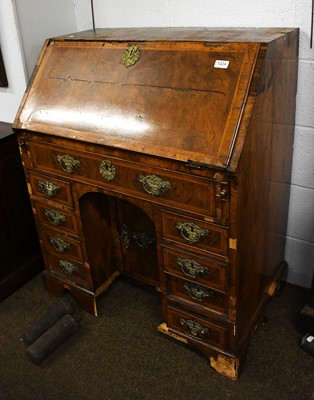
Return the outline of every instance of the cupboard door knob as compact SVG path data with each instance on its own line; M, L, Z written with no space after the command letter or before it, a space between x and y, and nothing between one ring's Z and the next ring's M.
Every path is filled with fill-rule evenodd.
M181 236L191 244L199 243L205 239L209 236L209 231L206 229L202 228L197 225L193 223L186 223L178 222L176 223L176 227L180 232Z
M76 159L69 155L57 155L57 160L61 169L65 172L71 174L77 169L81 167L81 165L80 161Z
M42 193L48 197L54 197L60 192L61 188L60 186L53 183L49 181L44 181L40 180L38 184L40 189Z
M63 272L67 274L68 275L72 275L78 273L79 269L79 267L78 266L71 263L65 260L59 260L59 265Z
M155 197L159 196L165 193L171 189L171 185L169 181L168 180L164 180L155 175L140 175L138 180L142 185L144 190L149 194Z
M64 224L66 221L66 216L54 210L48 209L46 209L44 213L48 221L55 226L58 226Z
M70 250L71 246L70 243L67 242L60 238L56 237L51 237L49 238L50 242L56 251L60 253L64 253L69 250Z
M208 328L199 323L195 321L190 319L180 318L180 324L185 328L189 330L189 334L196 338L203 339L204 336L209 334L210 332Z
M99 171L101 175L106 182L109 182L115 179L116 175L116 169L114 165L108 160L103 160L99 165Z
M190 297L195 300L202 301L203 301L209 298L212 299L215 297L215 293L213 291L206 288L201 287L201 286L189 283L185 283L183 287L187 290Z
M206 273L208 273L208 269L207 267L200 264L192 259L187 259L177 258L176 262L180 267L182 272L187 276L191 278L197 278Z

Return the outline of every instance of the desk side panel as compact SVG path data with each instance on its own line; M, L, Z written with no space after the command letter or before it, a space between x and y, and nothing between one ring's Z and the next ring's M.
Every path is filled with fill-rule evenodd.
M237 303L237 323L238 333L245 331L256 322L265 302L273 292L273 283L278 277L284 264L284 258L289 200L294 133L297 76L298 30L296 30L272 43L268 47L260 81L257 90L257 96L244 145L233 183L233 189L237 194L232 201L231 208L231 235L237 237L236 263L237 273L236 283Z

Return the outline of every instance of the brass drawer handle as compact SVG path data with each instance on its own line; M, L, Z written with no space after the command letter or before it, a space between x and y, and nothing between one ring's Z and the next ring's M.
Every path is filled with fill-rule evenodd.
M40 189L42 193L48 197L54 197L60 192L61 188L60 186L52 183L53 182L48 181L44 181L40 180L38 184Z
M58 226L64 224L66 221L66 216L54 210L48 209L46 209L44 213L48 221L55 226Z
M155 236L154 238L151 234L144 232L140 232L138 233L133 233L132 236L135 240L136 244L140 247L145 250L150 248L155 242Z
M187 259L177 258L176 262L180 267L182 272L187 276L191 278L197 278L206 273L208 273L208 269L207 267L200 264L192 259Z
M61 169L65 172L71 174L77 169L81 167L81 165L80 161L76 159L69 155L57 155L57 160L59 164Z
M171 189L171 185L169 181L168 180L164 180L155 175L140 175L138 180L142 185L144 190L149 194L155 197L159 196L165 193Z
M116 178L116 169L114 165L108 160L103 160L99 165L99 171L101 175L106 182L109 182Z
M70 250L71 246L70 243L67 242L60 238L56 237L51 237L49 238L50 242L56 251L60 253L64 253Z
M192 244L199 243L203 240L207 238L209 235L209 231L206 229L204 229L193 223L187 223L177 222L176 227L180 232L182 237L190 243Z
M189 334L196 338L203 339L204 336L209 334L210 332L208 328L199 323L195 321L190 319L180 318L180 324L185 328L189 330Z
M65 260L59 260L59 265L63 272L67 274L67 275L71 275L75 274L79 272L79 268L78 266L71 263Z
M189 296L194 300L203 301L209 298L212 299L215 297L215 293L211 290L206 288L201 287L201 286L189 283L184 283L184 287L188 292Z

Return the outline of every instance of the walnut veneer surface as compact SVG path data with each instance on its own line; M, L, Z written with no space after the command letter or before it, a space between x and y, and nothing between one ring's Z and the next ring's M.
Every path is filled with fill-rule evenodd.
M108 29L83 32L46 41L15 121L31 199L45 261L45 281L49 292L58 295L69 289L86 310L97 315L97 297L108 290L113 280L122 273L158 288L161 294L162 320L158 330L195 348L206 355L217 372L237 380L253 332L286 267L284 256L294 130L298 43L298 29L214 29L154 28L150 29Z

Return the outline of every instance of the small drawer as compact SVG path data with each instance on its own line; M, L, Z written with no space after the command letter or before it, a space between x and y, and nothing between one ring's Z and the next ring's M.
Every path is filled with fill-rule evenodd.
M47 248L49 252L53 253L57 256L67 257L77 261L82 262L82 254L80 242L65 236L60 232L51 230L46 230L46 229L41 232L41 238L43 245Z
M82 283L86 283L86 269L83 264L77 262L69 259L65 257L56 257L49 254L47 258L48 258L49 268L51 272L56 273L65 277L70 280Z
M175 333L183 335L188 338L205 344L217 346L222 349L225 349L227 345L227 334L228 330L227 327L214 321L202 318L193 314L189 314L178 309L169 306L167 307L168 321L168 328Z
M163 224L163 232L164 238L181 243L190 247L192 251L198 249L213 253L214 254L227 257L228 255L228 238L227 229L217 225L212 224L202 221L196 220L183 216L171 213L163 212L162 216Z
M198 257L194 254L166 247L163 247L163 254L165 271L183 278L188 279L221 291L226 291L226 286L227 282L226 275L227 267L225 264L221 264L207 258Z
M35 211L38 222L49 226L61 229L63 231L69 232L77 235L77 230L78 232L76 217L73 212L63 210L56 207L53 207L47 204L43 204L38 202L34 202L35 207Z
M45 176L30 174L30 180L32 191L32 193L34 196L58 202L59 203L71 207L73 206L73 202L72 197L70 184L64 181Z
M202 313L206 313L207 309L220 312L221 313L226 313L228 305L227 304L227 295L219 292L207 287L194 282L189 281L185 280L169 275L167 281L168 282L169 298L175 301L176 299L186 301L186 307L192 310ZM204 310L199 309L201 305Z

